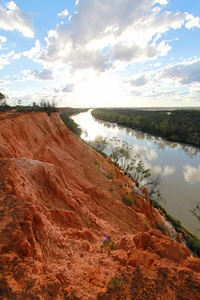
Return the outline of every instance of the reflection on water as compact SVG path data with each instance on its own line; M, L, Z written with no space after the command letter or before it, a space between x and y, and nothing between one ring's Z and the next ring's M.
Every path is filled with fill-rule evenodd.
M185 181L191 184L197 183L200 182L200 164L198 167L194 167L190 165L189 166L188 164L183 167L184 171L183 173Z
M191 213L191 209L199 202L200 186L199 188L200 176L200 149L186 145L172 142L138 131L111 123L97 120L93 118L90 111L73 116L74 121L80 125L85 130L81 138L88 140L94 140L96 136L100 135L104 137L111 138L116 137L134 146L134 151L140 155L146 167L151 169L153 173L160 173L162 177L161 186L161 192L166 200L165 203L161 203L171 215L180 220L187 228L195 233L199 227L199 223Z
M158 149L160 149L164 150L166 146L174 149L177 148L177 150L183 151L191 158L192 158L198 154L200 154L200 149L195 147L179 143L166 140L159 137L153 136L149 134L141 132L141 131L134 130L130 128L124 127L120 125L114 124L116 123L111 123L95 119L95 123L96 122L110 129L119 129L124 130L126 134L136 138L138 140L144 140L144 139L151 142L153 141L158 147Z

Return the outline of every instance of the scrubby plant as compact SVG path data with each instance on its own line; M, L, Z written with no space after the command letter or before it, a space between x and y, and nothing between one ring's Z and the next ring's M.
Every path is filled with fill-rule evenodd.
M99 161L95 160L95 166L96 164L99 168L100 166L100 165Z
M126 278L125 277L121 275L122 276L118 275L118 277L116 274L115 276L111 278L107 285L107 289L110 290L116 290L122 288L126 282Z
M124 196L123 198L123 202L129 206L131 206L134 202L134 201L131 197L127 196Z
M104 236L102 238L101 250L103 250L103 249L107 251L113 251L118 249L118 244L111 239L110 237Z
M107 175L107 179L112 180L113 180L114 176L114 173L110 171L108 171Z

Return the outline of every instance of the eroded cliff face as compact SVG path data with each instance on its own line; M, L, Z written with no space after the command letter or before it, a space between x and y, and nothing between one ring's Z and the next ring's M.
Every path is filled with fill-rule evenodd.
M160 215L149 203L146 189L140 196L134 188L134 181L127 179L110 161L97 154L67 129L56 112L49 117L44 113L30 113L28 114L0 114L0 268L0 298L5 299L193 299L200 299L200 260L191 257L189 250L180 243L181 239L165 223ZM129 195L135 202L130 208L123 201L123 197ZM171 239L170 235L176 238L177 242ZM164 236L158 228L162 229Z

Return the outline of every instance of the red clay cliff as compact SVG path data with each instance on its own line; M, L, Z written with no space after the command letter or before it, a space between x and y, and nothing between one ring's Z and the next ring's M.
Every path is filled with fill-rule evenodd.
M147 191L144 189L141 194L137 193L132 180L125 178L109 159L104 158L86 145L65 126L56 112L49 116L45 113L11 114L1 113L0 118L0 257L0 299L200 299L200 260L192 257L189 249L177 241L181 240L174 230L150 204ZM134 202L132 206L127 206L123 201L124 196L130 196Z

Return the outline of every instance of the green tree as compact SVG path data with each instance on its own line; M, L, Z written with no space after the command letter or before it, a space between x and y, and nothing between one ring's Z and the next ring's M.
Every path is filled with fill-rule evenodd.
M76 124L73 119L69 117L68 113L61 113L60 116L65 125L73 132L78 136L80 137L80 136L82 132L81 127L80 129L79 125Z
M108 139L101 136L97 136L94 141L91 142L91 146L98 150L99 151L103 152L103 151L106 147L108 143L107 140Z
M1 107L2 105L6 104L6 96L2 93L0 91L0 103Z
M161 178L159 174L154 175L151 174L151 170L147 168L147 170L145 167L139 155L134 153L134 148L126 142L122 142L115 138L111 140L114 145L113 150L110 156L114 162L115 164L119 165L121 169L125 171L126 174L132 176L136 182L137 187L141 188L145 186L147 189L150 197L151 197L155 200L160 200L162 197L160 190L160 184Z

